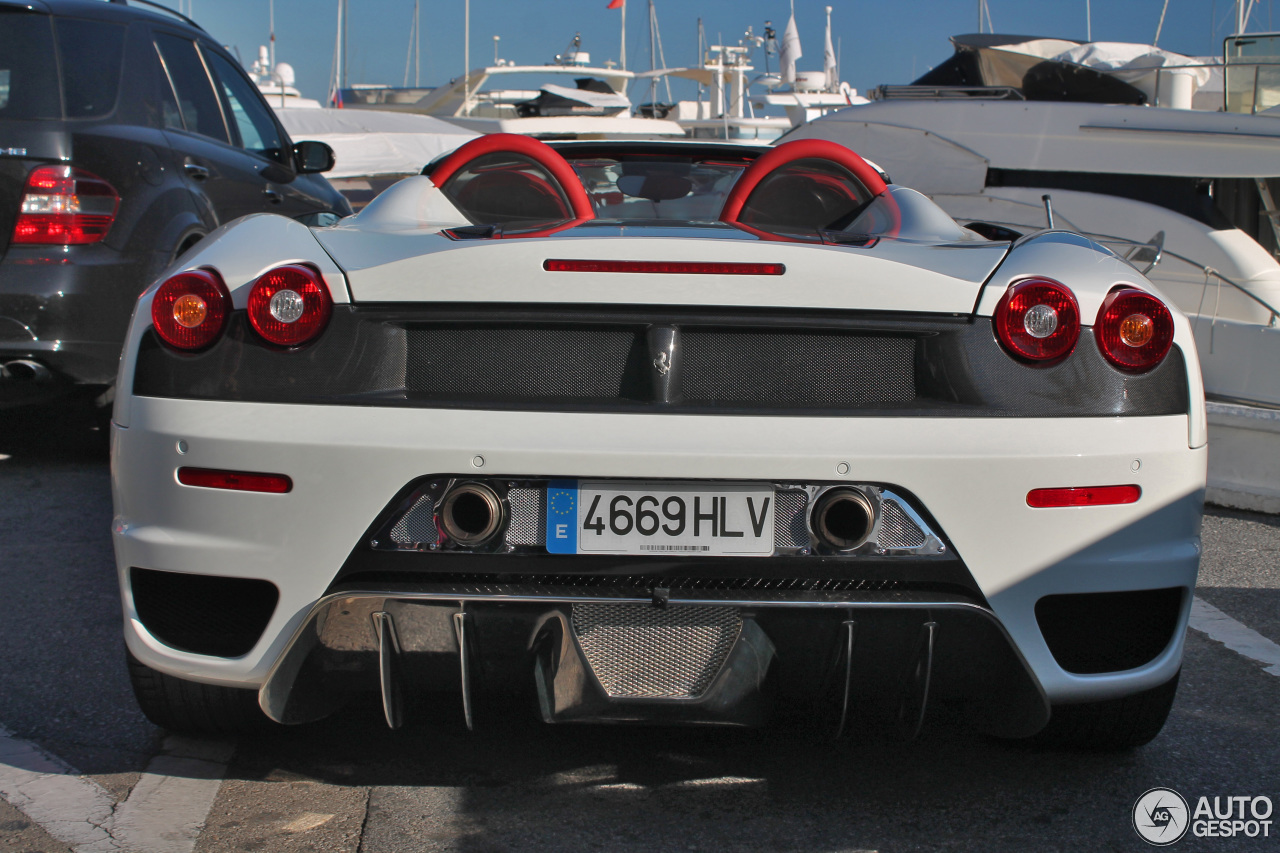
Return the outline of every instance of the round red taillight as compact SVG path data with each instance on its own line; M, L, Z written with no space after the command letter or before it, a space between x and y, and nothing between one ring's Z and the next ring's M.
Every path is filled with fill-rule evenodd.
M997 337L1007 350L1016 356L1033 361L1052 361L1068 355L1074 348L1080 332L1080 312L1074 295L1066 286L1046 278L1029 278L1011 285L998 304L993 318Z
M1095 335L1102 354L1113 365L1126 371L1146 371L1156 366L1164 359L1172 345L1174 331L1171 313L1159 299L1146 292L1131 288L1121 288L1110 293L1101 306L1095 325Z
M152 301L151 312L153 326L161 338L172 347L184 350L199 350L212 344L224 330L230 311L230 298L225 286L215 272L207 270L192 270L173 276L160 285Z
M279 267L262 275L250 290L247 311L251 325L266 341L283 346L298 346L316 337L324 328L332 312L332 301L327 288L317 271L309 267L294 264Z

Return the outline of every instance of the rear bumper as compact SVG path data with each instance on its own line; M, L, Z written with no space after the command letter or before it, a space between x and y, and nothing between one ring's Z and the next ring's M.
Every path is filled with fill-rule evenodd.
M44 366L50 373L49 379L26 383L25 377L0 378L0 405L32 402L56 395L76 384L110 385L114 380L126 331L137 297L147 283L150 258L126 256L106 246L48 247L10 246L0 266L0 364L25 358Z
M1205 475L1206 450L1187 448L1187 416L1055 419L791 418L533 413L258 404L129 397L129 427L114 429L115 548L121 576L129 648L145 664L181 677L220 684L261 687L317 617L317 603L342 590L333 586L342 567L393 498L413 479L438 472L479 472L499 478L555 477L882 483L912 494L950 544L979 591L965 606L982 609L981 620L993 620L1043 696L1052 703L1094 701L1135 693L1169 681L1180 665L1183 635L1199 560L1199 526ZM280 595L260 637L242 657L220 658L180 651L156 639L139 618L128 580L129 567L266 580ZM1079 674L1060 667L1037 624L1036 603L1048 595L1182 589L1169 640L1153 659L1124 671ZM179 485L174 472L179 465L288 474L295 486L288 495L240 493ZM1143 498L1130 505L1040 510L1028 508L1025 494L1036 487L1140 484ZM842 608L881 610L877 601L839 598L800 609L840 624ZM355 593L416 603L431 590L367 585ZM917 601L909 638L948 601ZM776 600L752 599L744 608L788 609ZM742 574L776 557L739 560ZM458 609L462 597L448 592L437 606ZM511 573L539 572L513 556ZM508 608L499 598L466 605ZM545 615L564 601L537 605ZM527 654L527 638L509 646ZM369 634L367 614L358 629Z

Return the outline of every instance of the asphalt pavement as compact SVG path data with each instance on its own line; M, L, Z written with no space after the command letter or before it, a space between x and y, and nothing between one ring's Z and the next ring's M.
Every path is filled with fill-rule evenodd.
M21 415L0 411L0 640L0 830L0 851L362 851L676 851L1147 850L1130 824L1134 802L1150 788L1171 787L1195 807L1199 797L1265 796L1280 804L1280 671L1190 630L1180 690L1166 730L1148 747L1120 755L1038 750L977 735L944 715L931 716L918 740L904 744L875 729L834 744L810 732L642 727L547 727L532 721L527 709L479 705L476 732L466 732L458 707L425 708L399 732L387 731L376 702L360 703L321 723L235 741L169 739L136 710L125 671L119 600L110 540L111 508L109 466L104 440L70 409ZM1198 597L1271 643L1280 642L1280 518L1209 508ZM1280 850L1280 813L1268 837L1182 838L1173 849L1216 851ZM102 818L78 817L86 803L107 809Z

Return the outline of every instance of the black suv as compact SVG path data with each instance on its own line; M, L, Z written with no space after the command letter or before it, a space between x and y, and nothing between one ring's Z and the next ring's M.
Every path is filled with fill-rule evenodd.
M348 202L317 173L332 168L333 152L319 141L293 144L257 88L234 59L193 22L166 9L163 14L118 2L95 0L0 0L0 408L80 392L103 407L109 402L123 339L137 295L171 262L216 227L243 215L269 211L323 225L351 212Z

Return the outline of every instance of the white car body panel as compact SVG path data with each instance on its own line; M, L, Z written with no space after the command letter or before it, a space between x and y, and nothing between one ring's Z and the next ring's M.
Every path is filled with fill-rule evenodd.
M399 347L410 348L408 332L472 313L475 326L570 323L575 311L606 318L640 316L648 359L657 328L794 329L907 336L916 324L940 349L915 344L904 370L914 384L932 369L955 394L904 406L771 409L744 404L682 411L668 397L601 404L434 398L408 380L409 364L431 376L440 356L401 357L402 387L331 390L329 374L288 374L288 368L315 363L342 373L373 343L345 325L339 337L290 351L255 339L246 320L194 359L165 348L149 327L154 286L139 300L122 361L113 432L114 536L129 651L151 670L208 685L262 688L262 704L282 665L324 615L351 559L376 549L372 532L420 493L419 480L537 481L559 479L810 484L817 490L854 486L898 492L944 545L945 570L965 574L975 593L925 589L939 604L980 610L1007 644L1041 705L1099 702L1169 685L1178 673L1200 554L1199 530L1207 463L1205 408L1192 328L1176 309L1167 384L1156 386L1106 365L1090 332L1059 363L1024 365L1000 348L991 319L1009 286L1031 276L1055 279L1075 294L1084 328L1092 326L1105 297L1117 286L1156 292L1132 266L1083 236L1049 231L1016 242L943 242L880 233L865 247L766 239L714 224L642 228L604 221L545 236L454 239L440 232L470 224L428 178L412 178L340 226L313 230L271 216L247 217L196 248L169 272L212 267L223 276L240 313L258 276L282 262L314 265L346 322L388 328L405 316ZM247 653L233 658L182 651L152 634L134 601L131 570L269 581L280 595L265 628ZM1175 630L1162 651L1134 669L1083 674L1063 668L1043 635L1036 608L1048 596L1181 590ZM784 275L546 272L546 259L781 263ZM178 468L286 475L293 485L283 494L182 485ZM1135 502L1033 509L1030 491L1137 485ZM814 549L745 560L744 574L782 558L787 571L861 571L858 554L822 551L814 537ZM437 515L429 515L449 560L508 560L514 573L528 573L526 551L471 551L445 539ZM312 376L322 400L271 398L296 376ZM403 552L429 579L432 556L416 538ZM1092 408L1093 381L1115 392L1116 408ZM1011 374L1026 400L981 384ZM878 551L908 582L922 566ZM202 364L213 372L183 386L180 367ZM379 645L384 707L392 667ZM620 573L653 558L630 556L615 565ZM581 556L549 553L547 565L563 566ZM885 600L869 598L846 606L873 609ZM839 601L803 599L798 606L835 606ZM955 388L978 387L976 403ZM1177 405L1152 399L1155 386ZM665 377L665 355L652 366ZM218 368L234 379L220 387Z

